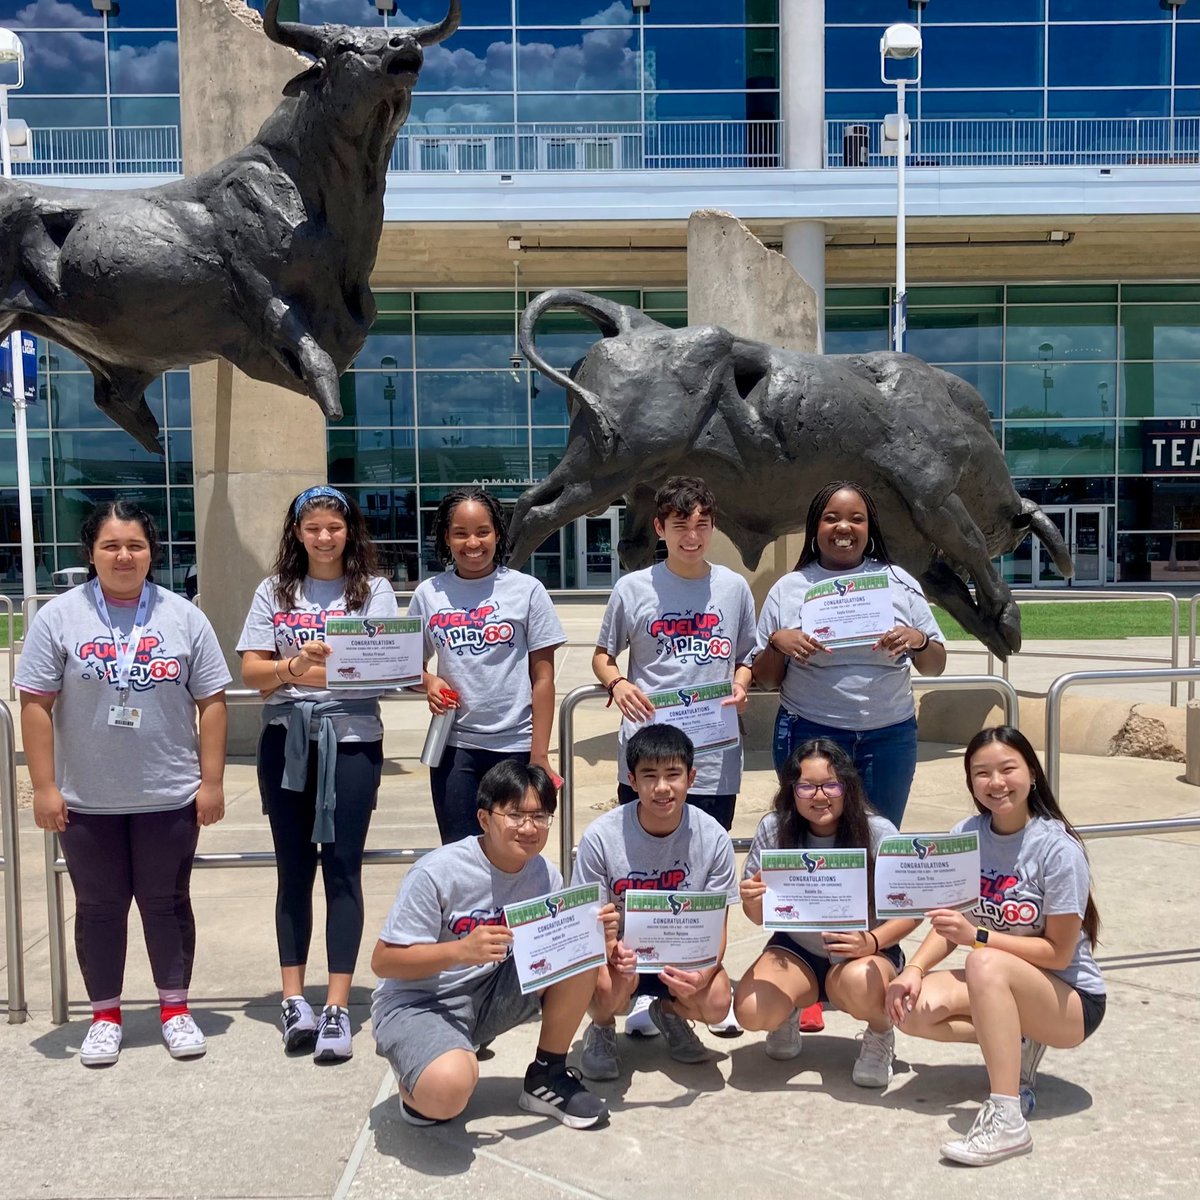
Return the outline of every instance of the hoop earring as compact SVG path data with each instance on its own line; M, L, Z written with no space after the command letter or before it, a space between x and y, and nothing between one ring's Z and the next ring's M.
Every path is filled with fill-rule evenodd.
M819 554L817 546L816 538L814 537L811 542L811 553L815 556Z
M866 555L873 558L875 554L875 545L873 536L869 538L866 550Z

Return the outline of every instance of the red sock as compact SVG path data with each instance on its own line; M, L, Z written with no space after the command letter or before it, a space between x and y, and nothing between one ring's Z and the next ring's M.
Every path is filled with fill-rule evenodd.
M160 1005L160 1020L164 1024L173 1018L180 1015L185 1015L189 1013L189 1009L187 1003L176 1003L172 1004L164 1003Z
M118 1006L114 1008L93 1010L93 1022L100 1021L108 1021L120 1026L122 1022L121 1010Z

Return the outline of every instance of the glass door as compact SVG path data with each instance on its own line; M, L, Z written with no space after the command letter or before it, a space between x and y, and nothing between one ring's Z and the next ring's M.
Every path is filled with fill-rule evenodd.
M1101 507L1076 507L1071 510L1071 539L1069 543L1075 565L1074 583L1081 585L1102 585L1106 582L1107 566L1105 510Z
M1031 575L1033 587L1063 587L1067 584L1054 565L1051 557L1037 537L1033 536L1028 541L1032 551ZM1043 512L1058 529L1070 549L1071 546L1070 521L1071 508L1063 506L1043 506Z
M598 515L580 518L577 523L577 581L580 588L610 588L620 575L620 570L617 551L620 525L620 510L615 506Z

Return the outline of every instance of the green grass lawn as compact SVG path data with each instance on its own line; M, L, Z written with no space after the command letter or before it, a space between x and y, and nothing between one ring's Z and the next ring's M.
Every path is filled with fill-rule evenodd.
M1050 639L1096 640L1140 636L1171 636L1171 605L1165 601L1064 602L1020 602L1022 635L1025 640ZM935 617L948 640L972 640L944 610L935 607ZM1181 635L1186 637L1187 619L1186 608L1181 604Z
M0 649L5 649L9 646L8 635L8 622L6 617L0 617ZM14 620L15 636L19 641L23 635L23 619L19 614L15 614Z

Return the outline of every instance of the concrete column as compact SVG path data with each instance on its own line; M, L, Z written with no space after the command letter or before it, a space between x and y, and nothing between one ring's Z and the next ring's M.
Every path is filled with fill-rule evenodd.
M824 160L824 44L825 0L782 0L780 7L781 94L785 150L784 165L790 169L820 169Z
M824 352L825 298L825 241L826 229L825 222L810 220L788 222L783 228L783 254L800 278L810 286L813 292L816 305L816 339L812 348L817 352Z
M287 504L300 489L325 481L327 468L325 420L315 403L302 395L253 380L221 359L191 369L191 398L200 602L215 628L238 687L240 665L234 650L255 585L265 576L276 549ZM185 175L199 173L249 142L280 99L281 87L308 64L300 55L266 40L258 15L237 0L184 0L179 4L182 135ZM259 721L255 708L231 708L230 753L252 754Z

